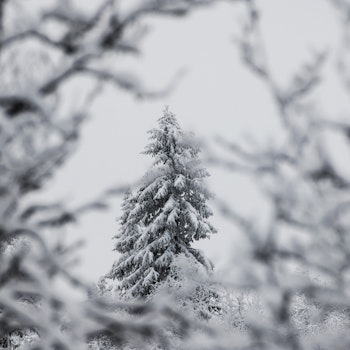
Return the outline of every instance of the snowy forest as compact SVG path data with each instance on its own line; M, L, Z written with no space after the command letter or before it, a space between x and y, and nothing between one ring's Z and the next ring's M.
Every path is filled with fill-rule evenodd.
M0 349L71 350L349 350L350 345L350 0L0 0Z

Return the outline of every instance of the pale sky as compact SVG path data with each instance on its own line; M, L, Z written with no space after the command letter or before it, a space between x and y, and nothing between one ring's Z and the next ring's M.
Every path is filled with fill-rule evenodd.
M80 143L76 151L65 165L48 184L43 197L51 200L56 198L65 200L69 205L79 204L93 198L106 188L140 179L152 161L148 157L140 154L147 143L147 131L155 126L164 106L169 105L184 130L193 130L200 138L207 138L208 142L217 134L238 142L250 136L262 145L270 143L279 136L280 126L272 99L264 84L242 64L235 40L244 16L243 5L234 3L220 5L196 11L185 19L151 18L146 22L150 25L150 31L142 43L143 56L135 60L121 59L120 66L137 73L152 88L159 88L167 84L175 73L185 67L186 73L173 92L165 98L139 101L126 92L111 87L107 88L93 107L92 117L83 127ZM338 47L341 27L337 14L326 0L261 0L257 2L262 12L262 30L268 53L269 63L278 82L284 86L301 63L309 60L313 51L327 48L333 50ZM112 237L117 231L116 217L120 216L120 198L111 202L111 209L104 212L90 213L84 216L79 224L67 227L65 235L69 241L81 238L85 239L85 246L79 251L80 263L76 270L85 280L94 281L109 270L117 255L113 250ZM219 197L224 199L240 212L263 222L267 212L265 203L249 179L208 166L211 176L208 182L212 191ZM245 242L234 227L214 211L213 223L219 232L208 241L195 244L203 250L219 269L224 266L224 262ZM345 112L346 96L341 90L335 73L336 57L331 56L326 67L327 89L317 91L316 96L322 97L320 107L323 111L338 114ZM72 95L72 106L79 93L79 86Z

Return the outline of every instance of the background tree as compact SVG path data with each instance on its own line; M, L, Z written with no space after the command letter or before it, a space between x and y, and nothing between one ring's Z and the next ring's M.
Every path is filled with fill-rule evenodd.
M150 131L152 142L146 147L145 154L151 155L154 159L153 165L142 181L142 185L135 196L135 206L131 211L129 196L125 199L123 207L127 208L128 216L126 220L125 211L121 221L122 229L115 249L123 255L114 265L108 276L121 281L120 288L125 291L130 291L131 295L145 297L151 293L157 283L163 281L169 276L170 268L175 256L182 254L193 257L209 271L213 270L212 266L202 252L191 247L192 241L207 238L216 231L207 219L213 214L205 203L211 197L202 180L209 175L200 165L199 157L199 150L182 131L176 120L175 115L166 108L159 120L159 127Z

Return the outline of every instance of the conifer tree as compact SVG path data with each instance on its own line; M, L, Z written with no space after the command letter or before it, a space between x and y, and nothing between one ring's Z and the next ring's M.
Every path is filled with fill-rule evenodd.
M121 280L125 277L125 273L131 269L133 264L133 248L138 237L140 231L137 224L134 223L130 216L130 212L134 209L136 201L130 189L128 189L125 194L123 199L122 208L122 214L119 220L120 226L119 233L113 237L117 240L115 247L115 250L123 254L117 263L113 264L112 271L114 271L115 277Z
M129 192L124 199L123 206L123 214L120 221L121 227L117 240L115 250L122 254L119 260L114 265L108 277L121 281L120 289L131 294L136 297L145 297L151 293L157 283L163 281L168 277L173 259L181 253L193 257L209 271L213 270L212 265L202 252L191 247L193 241L208 237L216 231L207 219L213 214L206 204L211 195L204 186L203 179L208 176L207 171L200 166L199 155L199 150L182 131L174 115L166 108L158 121L160 126L149 131L151 142L145 149L144 154L151 155L154 159L153 165L143 179L142 185L133 197Z

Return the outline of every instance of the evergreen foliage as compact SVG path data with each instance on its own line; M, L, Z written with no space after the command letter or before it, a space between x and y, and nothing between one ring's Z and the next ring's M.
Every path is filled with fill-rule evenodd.
M162 117L158 120L159 126L149 132L151 141L143 153L154 157L153 165L143 179L142 184L134 196L130 191L125 196L122 207L123 213L120 222L121 227L118 235L115 250L122 254L119 260L114 265L108 277L121 281L120 289L136 297L146 297L151 293L157 283L165 280L169 276L172 260L180 254L193 257L210 272L213 264L200 251L191 247L193 241L208 237L216 231L207 219L213 214L205 203L211 196L203 184L203 179L208 176L207 171L200 166L199 155L199 148L195 146L188 135L184 134L176 120L175 116L166 107Z

